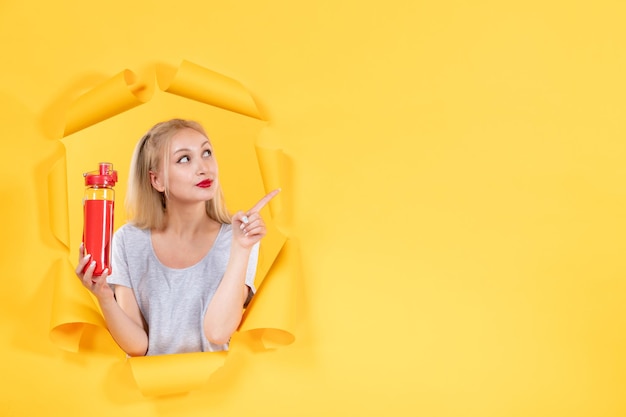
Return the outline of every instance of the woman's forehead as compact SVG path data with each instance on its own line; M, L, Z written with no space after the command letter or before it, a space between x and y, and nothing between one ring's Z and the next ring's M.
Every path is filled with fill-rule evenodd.
M191 128L185 128L175 133L172 137L170 143L170 149L174 151L178 148L200 147L207 143L210 145L209 139L202 133Z

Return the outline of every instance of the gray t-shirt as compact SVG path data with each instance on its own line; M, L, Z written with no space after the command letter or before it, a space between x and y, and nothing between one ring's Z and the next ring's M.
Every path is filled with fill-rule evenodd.
M216 345L209 342L205 336L203 326L204 314L224 275L230 254L232 235L232 226L228 224L222 225L213 245L207 254L196 264L187 268L175 269L164 266L155 255L152 245L150 230L140 229L130 224L125 224L116 231L113 238L112 255L112 273L107 279L107 283L129 287L133 290L142 314L148 325L149 337L148 355L227 350L229 345ZM258 258L259 243L253 247L249 260L245 281L251 292L255 293L254 280Z

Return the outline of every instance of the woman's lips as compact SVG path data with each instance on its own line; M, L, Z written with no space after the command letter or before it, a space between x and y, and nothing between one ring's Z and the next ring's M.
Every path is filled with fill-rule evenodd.
M195 184L199 187L203 188L207 188L211 186L213 181L209 179L207 179Z

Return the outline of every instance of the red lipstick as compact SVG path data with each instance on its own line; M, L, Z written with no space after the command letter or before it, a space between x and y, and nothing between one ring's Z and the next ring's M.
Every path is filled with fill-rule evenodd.
M196 186L203 188L208 188L212 185L213 181L209 179L206 179L196 184Z

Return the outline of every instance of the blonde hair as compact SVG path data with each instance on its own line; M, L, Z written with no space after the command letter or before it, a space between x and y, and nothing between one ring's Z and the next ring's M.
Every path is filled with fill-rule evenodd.
M172 137L183 129L192 129L209 138L204 129L198 122L181 119L174 119L158 123L149 130L136 145L131 161L128 186L125 202L128 220L137 227L144 229L152 229L161 230L165 227L168 192L168 185L167 168L164 173L165 192L159 192L151 184L150 171L157 172L161 166L167 167L169 162L169 149ZM206 213L212 219L222 223L231 223L231 217L226 205L219 181L216 181L217 185L216 194L214 198L206 202Z

